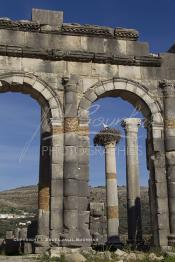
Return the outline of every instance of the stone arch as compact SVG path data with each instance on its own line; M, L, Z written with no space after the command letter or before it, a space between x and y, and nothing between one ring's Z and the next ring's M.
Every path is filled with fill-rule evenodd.
M47 236L47 238L51 236L53 231L53 234L58 233L57 226L54 221L59 221L61 220L59 216L61 216L62 206L60 212L54 213L55 208L54 203L57 202L52 200L57 197L58 193L57 191L63 187L63 183L61 179L61 175L63 172L63 159L62 155L64 145L62 137L63 135L63 107L59 99L57 94L51 86L36 75L28 73L14 72L0 74L0 93L7 92L18 92L29 95L33 98L39 103L41 107L43 112L47 112L47 116L45 120L41 122L41 130L44 125L47 130L41 131L41 137L47 133L46 143L45 139L41 139L41 147L45 145L45 142L49 147L48 151L45 153L49 155L49 160L45 162L45 158L42 156L40 148L40 163L39 188L38 193L39 191L38 199L39 197L38 214L38 234ZM58 169L60 176L60 180L55 179L58 175ZM57 151L59 147L59 155ZM61 192L58 198L60 199ZM61 195L61 200L63 197Z
M42 107L42 105L47 103L47 105L50 111L50 114L51 118L55 124L58 123L56 122L61 123L63 118L62 105L55 91L44 81L38 77L33 74L21 73L12 72L12 73L5 74L1 74L0 77L0 92L6 92L10 91L15 92L20 92L22 93L31 95L34 99L38 101L38 102Z
M151 93L149 89L140 83L128 79L122 78L114 78L107 81L102 81L97 83L86 91L80 101L78 109L78 114L80 118L80 123L87 117L87 113L88 109L91 105L94 102L100 98L108 96L115 96L120 97L134 105L136 107L140 107L143 114L146 118L151 117L152 124L159 125L163 126L162 107L161 99L155 98L154 94Z
M106 97L120 97L134 105L135 107L140 106L140 110L149 124L147 127L147 163L150 175L149 186L152 224L153 240L155 246L166 246L168 242L167 240L167 236L169 232L169 222L167 194L167 185L165 163L164 132L163 104L161 100L158 96L153 94L150 89L149 89L140 82L136 82L125 78L114 78L110 80L98 82L87 90L80 99L78 106L79 128L86 131L86 140L88 141L87 146L87 152L89 149L89 125L88 110L92 103L101 98ZM166 225L161 225L161 223L166 215ZM79 162L83 162L83 157L80 153ZM89 159L87 156L86 161L86 165L89 166ZM161 185L165 190L165 194L161 192ZM157 192L160 192L159 197ZM84 144L82 148L85 148ZM88 171L87 172L87 178L88 176ZM81 176L83 176L82 172Z

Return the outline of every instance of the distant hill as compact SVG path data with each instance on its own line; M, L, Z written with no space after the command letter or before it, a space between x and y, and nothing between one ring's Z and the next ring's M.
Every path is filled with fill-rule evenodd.
M37 213L38 194L37 192L39 187L35 186L30 186L17 188L5 191L0 192L0 214L4 211L14 211L15 213L19 210L24 210L24 211ZM118 186L119 196L119 203L120 225L120 232L124 234L127 232L127 204L126 191L126 187L122 186ZM148 187L141 187L141 194L142 210L143 230L146 234L150 232L150 215L149 208ZM90 201L95 202L106 202L105 189L102 185L98 187L90 187ZM6 227L4 224L4 230L2 234L0 228L0 237L4 232ZM5 224L9 222L6 220ZM9 224L8 227L9 230Z

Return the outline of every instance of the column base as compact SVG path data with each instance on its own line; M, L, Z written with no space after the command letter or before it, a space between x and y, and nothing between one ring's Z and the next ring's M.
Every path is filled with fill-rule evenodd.
M168 237L168 246L175 246L175 234L170 234Z

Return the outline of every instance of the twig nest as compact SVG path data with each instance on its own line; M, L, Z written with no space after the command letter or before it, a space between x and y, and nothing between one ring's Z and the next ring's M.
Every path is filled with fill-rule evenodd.
M96 146L98 145L103 146L107 145L111 143L116 143L116 144L120 141L121 137L121 135L120 131L114 128L108 128L110 127L106 128L102 130L98 133L95 135L94 140L94 145Z

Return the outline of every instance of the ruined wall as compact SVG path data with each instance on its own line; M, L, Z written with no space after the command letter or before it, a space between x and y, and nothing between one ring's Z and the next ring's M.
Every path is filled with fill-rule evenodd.
M163 114L164 108L162 90L159 84L162 79L174 80L175 54L167 52L159 55L150 53L148 43L138 41L139 34L136 30L120 28L112 28L96 26L73 24L64 24L63 19L63 13L39 10L33 10L31 21L13 21L6 19L0 19L0 81L3 91L18 91L32 95L41 105L49 103L52 113L50 117L51 131L54 137L51 144L52 148L50 175L50 189L49 225L45 225L49 231L50 237L57 238L71 235L73 237L89 236L88 183L88 161L89 137L87 109L96 99L106 96L120 96L136 106L140 104L143 113L149 122L152 118L155 125L150 127L148 165L151 175L151 195L155 197L152 206L154 221L154 244L166 246L169 232L169 217L164 139L164 131ZM50 94L48 88L56 99L56 103ZM147 95L151 99L146 101L143 97ZM38 98L38 92L45 102ZM36 80L43 84L36 85ZM82 153L82 149L86 151L86 154ZM78 115L81 110L82 116ZM71 150L76 153L70 154Z

